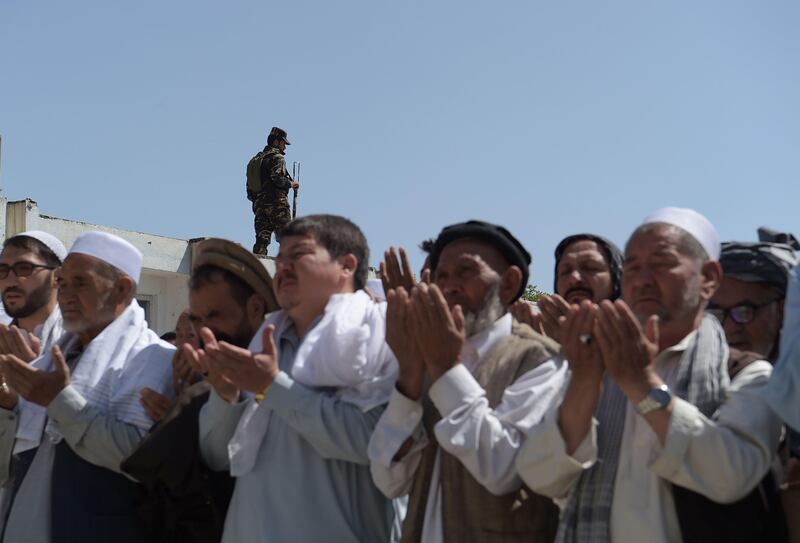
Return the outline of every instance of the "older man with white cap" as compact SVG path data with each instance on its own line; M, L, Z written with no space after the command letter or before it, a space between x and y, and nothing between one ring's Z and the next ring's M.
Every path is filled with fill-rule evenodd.
M171 359L175 349L149 330L143 312L134 299L141 270L142 254L130 243L106 232L86 232L76 240L58 273L58 300L66 332L51 349L29 365L14 355L0 355L0 368L9 385L24 399L13 409L0 410L0 475L5 476L12 470L14 478L12 501L3 536L5 542L41 542L144 541L147 537L134 509L135 483L120 473L120 462L132 451L153 423L139 402L141 389L147 387L164 394L171 394ZM9 462L16 442L33 442L37 446L29 465L17 455Z
M705 314L706 304L721 283L720 242L713 224L691 209L666 208L653 213L633 233L626 244L622 283L623 301L585 302L572 308L566 319L563 348L572 370L561 402L532 430L517 463L521 476L533 490L565 501L557 541L579 542L757 541L767 541L769 528L751 492L766 474L780 438L781 424L760 396L772 369L765 361L750 364L731 381L727 373L728 349L723 331L715 318Z

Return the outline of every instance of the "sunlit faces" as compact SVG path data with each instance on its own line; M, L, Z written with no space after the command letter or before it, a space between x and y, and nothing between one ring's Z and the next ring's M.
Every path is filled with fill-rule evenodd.
M606 254L596 242L591 240L579 240L572 243L565 248L557 266L557 293L563 297L571 304L578 304L585 299L597 303L612 296L613 287L609 261Z
M730 346L740 350L753 351L765 357L771 356L778 341L783 319L783 298L775 289L767 285L740 281L736 279L723 276L720 287L711 300L709 307L718 317L722 323ZM736 318L732 318L728 310L736 308Z
M657 315L662 323L693 321L704 302L709 299L716 287L715 278L706 277L704 271L706 266L680 251L681 232L675 227L666 225L659 225L647 231L636 234L630 239L626 247L622 284L623 297L642 323L652 315Z
M261 322L263 318L263 310L259 319L250 319L248 315L248 307L236 299L229 284L223 278L217 280L204 282L201 287L190 289L189 295L190 315L191 323L198 332L203 327L209 328L218 340L224 341L240 347L247 347Z
M94 258L83 254L73 253L68 255L63 264L56 272L58 288L58 302L63 318L64 328L68 331L77 333L102 329L116 318L115 307L119 301L114 299L115 282L100 272L103 263Z
M13 268L8 270L8 274L4 279L0 279L0 292L2 292L2 302L8 315L17 318L25 318L46 306L50 300L56 283L54 273L37 254L22 248L11 246L7 246L0 255L0 264L19 268L21 263L27 263L33 265L29 275L20 277Z
M507 306L520 287L521 276L506 273L509 269L509 265L499 251L489 244L481 241L469 239L459 239L447 244L441 251L434 276L434 282L441 290L449 306L460 305L463 311L468 335L472 335L486 328L505 313Z
M304 308L311 314L322 313L331 295L352 289L353 276L357 262L353 254L333 259L327 249L321 245L310 235L303 236L286 236L281 238L280 251L276 259L276 270L273 280L273 285L279 305L287 311Z

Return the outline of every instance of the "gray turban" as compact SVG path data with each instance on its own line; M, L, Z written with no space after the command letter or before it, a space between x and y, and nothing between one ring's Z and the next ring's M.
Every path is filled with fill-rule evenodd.
M798 256L796 250L800 248L800 244L792 234L776 232L765 228L759 228L759 242L723 242L720 262L725 276L749 283L763 283L778 288L782 293L786 291L789 271L798 264Z

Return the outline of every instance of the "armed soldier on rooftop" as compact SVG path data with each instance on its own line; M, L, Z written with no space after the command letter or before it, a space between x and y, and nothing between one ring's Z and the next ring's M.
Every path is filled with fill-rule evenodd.
M287 170L284 156L286 147L289 143L285 129L273 127L268 137L267 146L250 160L247 167L247 198L252 202L256 238L252 253L266 257L273 232L278 242L282 229L292 220L292 213L289 206L288 193L290 188L297 190L300 183L291 177Z

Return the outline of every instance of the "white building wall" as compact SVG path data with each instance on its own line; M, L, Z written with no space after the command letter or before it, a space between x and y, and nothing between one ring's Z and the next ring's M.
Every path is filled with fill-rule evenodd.
M40 214L36 202L29 199L8 203L5 198L0 198L0 227L2 240L24 231L34 229L46 231L58 237L68 249L78 236L87 231L96 230L111 233L129 241L143 253L143 269L137 291L137 298L149 305L149 323L151 328L159 334L172 330L181 311L188 306L188 280L191 269L192 244L194 240L183 240L125 230L49 216Z

